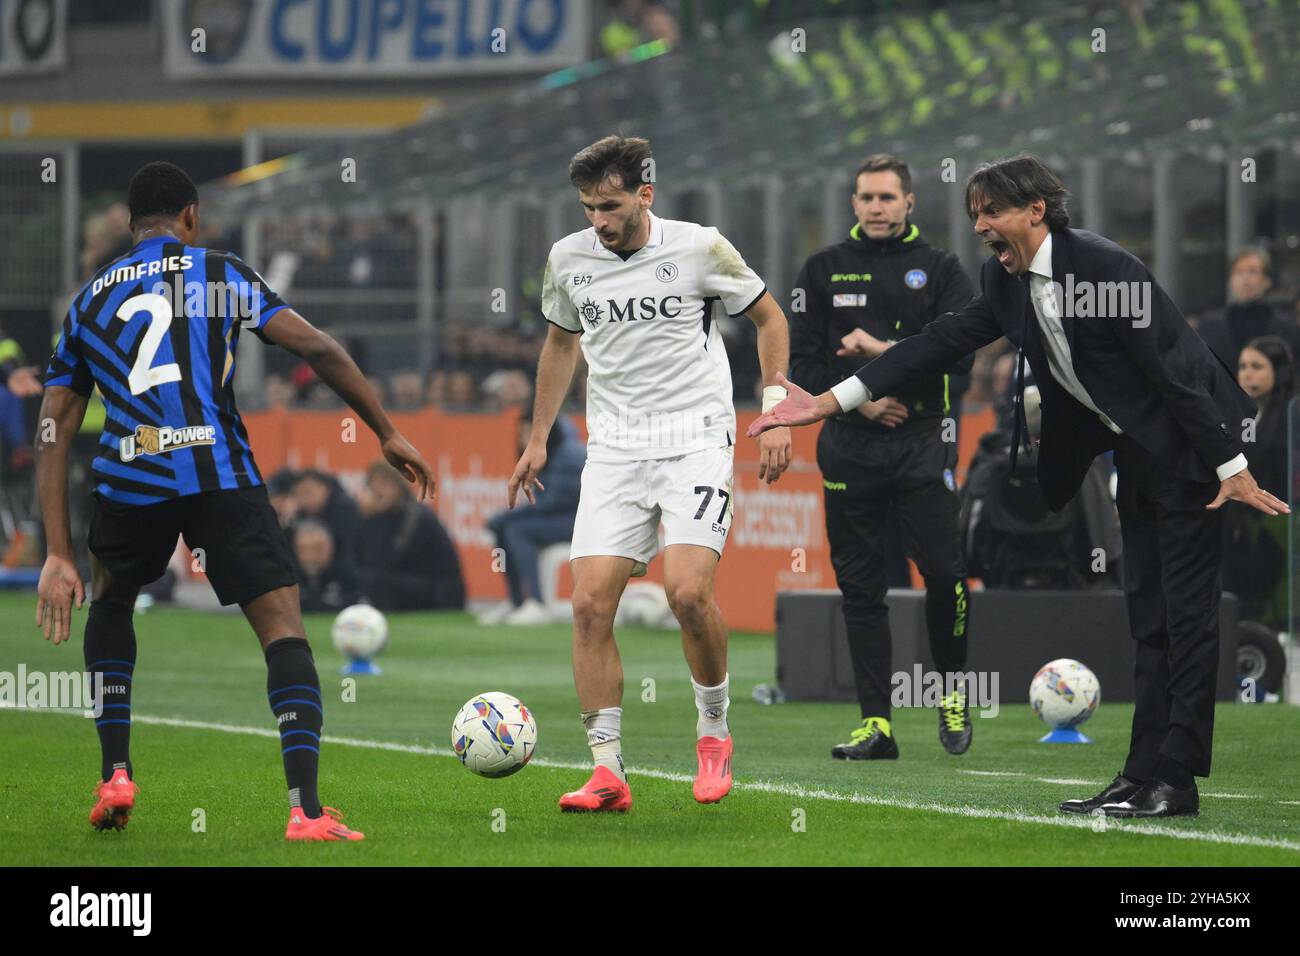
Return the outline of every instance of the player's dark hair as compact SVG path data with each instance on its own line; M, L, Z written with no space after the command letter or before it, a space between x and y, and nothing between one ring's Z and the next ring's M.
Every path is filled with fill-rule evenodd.
M147 219L161 216L176 217L189 205L198 202L198 192L191 178L176 165L165 161L153 161L140 168L131 179L128 191L128 201L131 224L137 224Z
M978 216L979 208L990 202L1000 207L1007 206L1022 208L1041 198L1046 204L1044 220L1050 230L1065 229L1069 223L1067 205L1070 194L1058 176L1045 164L1035 156L1023 154L1019 156L981 165L971 176L966 185L966 201L968 213L973 222Z
M569 167L570 182L580 190L592 190L608 179L626 192L634 192L644 184L653 183L653 163L649 141L643 138L610 135L588 146L574 156Z
M900 180L903 195L905 196L912 191L912 179L909 167L904 161L890 154L884 153L878 153L869 156L864 160L855 172L851 191L856 195L858 179L864 173L887 172L894 172Z
M1296 384L1296 371L1294 357L1291 349L1284 339L1278 336L1268 335L1254 338L1243 347L1253 349L1264 355L1273 367L1274 377L1273 388L1267 400L1269 405L1279 404L1284 406L1295 392Z

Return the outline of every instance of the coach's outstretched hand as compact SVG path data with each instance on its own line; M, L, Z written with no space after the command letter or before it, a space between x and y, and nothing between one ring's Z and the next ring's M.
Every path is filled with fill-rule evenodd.
M547 453L544 445L536 446L530 443L525 449L508 483L508 509L514 509L518 492L521 488L530 503L535 505L534 485L539 490L546 490L537 477L545 467L547 460Z
M416 501L423 501L427 498L432 498L436 493L436 481L430 466L413 446L399 433L395 433L381 443L381 449L385 459L415 486Z
M1229 500L1239 501L1272 516L1291 513L1288 505L1258 485L1247 468L1221 483L1220 491L1216 498L1205 507L1210 510L1216 510Z
M75 564L71 559L52 554L47 557L41 572L38 585L38 605L36 615L36 626L44 629L44 638L57 645L70 637L72 607L74 600L78 609L82 607L84 596L84 587Z
M816 397L790 381L782 373L777 374L777 383L787 389L787 397L752 423L746 432L749 437L757 437L763 432L773 428L806 425L840 413L841 409L833 394L828 392Z

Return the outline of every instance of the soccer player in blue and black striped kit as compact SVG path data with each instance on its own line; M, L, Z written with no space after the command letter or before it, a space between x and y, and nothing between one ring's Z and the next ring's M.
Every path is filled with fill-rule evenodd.
M237 340L242 329L303 358L377 434L384 457L416 485L420 501L434 492L433 472L415 448L395 429L360 370L338 343L294 312L245 264L231 253L196 247L199 220L197 191L186 173L172 164L154 161L136 173L128 190L134 248L104 268L74 297L49 367L37 446L37 477L48 549L38 588L37 624L56 645L70 636L72 607L85 599L69 529L68 469L71 441L82 421L93 385L105 396L106 421L92 469L96 483L88 539L92 568L92 594L84 641L86 671L103 675L102 713L97 722L103 761L91 823L98 829L125 827L137 794L128 750L136 644L132 615L139 589L163 575L180 534L196 555L202 550L204 569L222 605L239 604L264 648L268 669L268 698L280 735L291 809L286 838L293 840L360 840L316 794L323 711L319 680L304 630L291 552L271 506L234 399L233 380Z

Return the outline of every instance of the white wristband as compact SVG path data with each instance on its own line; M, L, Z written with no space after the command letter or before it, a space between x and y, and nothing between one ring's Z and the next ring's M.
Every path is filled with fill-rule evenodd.
M762 402L762 409L763 413L769 412L775 405L784 400L787 396L787 391L784 387L778 386L768 386L763 389Z

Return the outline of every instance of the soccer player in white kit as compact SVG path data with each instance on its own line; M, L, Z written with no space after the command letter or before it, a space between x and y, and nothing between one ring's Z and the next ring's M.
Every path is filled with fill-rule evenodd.
M788 365L788 330L785 315L759 278L715 228L657 218L650 211L654 195L650 145L645 139L609 136L580 151L570 163L570 177L592 226L554 243L543 282L542 309L551 326L539 360L531 437L508 484L510 507L521 489L531 502L546 460L546 439L572 381L580 346L588 364L588 451L572 543L575 686L596 769L586 785L559 800L565 811L625 811L632 805L621 753L622 665L611 625L629 577L642 575L658 549L658 525L665 527L665 591L679 624L698 711L696 801L715 804L731 790L732 742L728 725L727 628L713 597L713 576L732 525L733 448L737 437L730 370L721 335L710 316L716 301L734 318L746 314L756 325L766 411L785 395L775 379ZM791 461L790 430L776 428L760 437L759 480L775 482Z

